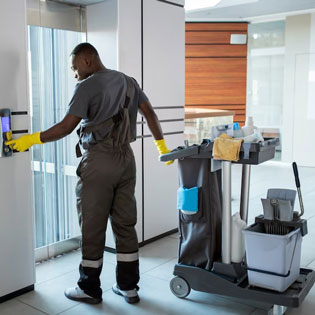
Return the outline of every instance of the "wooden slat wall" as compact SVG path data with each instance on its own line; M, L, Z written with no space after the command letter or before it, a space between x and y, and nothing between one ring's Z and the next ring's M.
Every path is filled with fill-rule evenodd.
M233 119L243 125L246 118L246 95L247 51L247 45L230 45L230 38L231 34L247 34L247 23L198 23L186 22L186 95L185 106L192 107L208 108L234 110L236 114Z

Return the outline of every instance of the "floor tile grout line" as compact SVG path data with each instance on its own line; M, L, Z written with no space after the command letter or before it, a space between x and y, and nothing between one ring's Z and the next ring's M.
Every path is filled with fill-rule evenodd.
M74 269L61 275L59 275L51 279L46 280L39 283L38 284L36 281L35 286L40 286L45 283L51 281L52 281L59 278L67 275L75 271L77 271L77 269Z
M310 265L315 262L315 260L314 258L311 262L306 265L306 268L309 268Z
M78 268L77 267L69 271L59 275L53 278L45 280L40 282L36 282L35 285L38 285L36 286L42 285L42 284L47 282L50 281L57 279L66 275L70 273L78 270ZM106 262L105 263L111 264L109 265L114 265L115 267L116 263Z
M227 300L240 305L246 306L254 309L251 312L253 312L258 309L257 307L250 304L251 303L246 303L247 300L243 300L245 301L243 302L240 301L243 299L239 298L226 295L222 295L218 294L222 299ZM251 301L254 302L254 300ZM211 294L213 293L208 293ZM250 314L252 313L248 313Z
M50 281L52 281L67 275L77 270L78 269L73 269L65 273L59 275L53 278L48 279L37 283L36 281L35 285L37 286L40 286ZM176 258L178 257L176 256L172 256L174 257L169 258L164 262L158 265L143 272L140 272L140 274L144 274L162 266L167 263ZM110 264L112 265L116 265L113 263L105 262ZM140 271L141 269L141 263L140 265Z
M69 260L70 255L74 255L73 256L80 254L79 250L72 250L74 251L66 252L55 257L51 257L35 263L35 265L40 265L48 263L58 263L58 260L62 260L66 255Z
M145 271L139 274L144 274L153 270L160 267L165 264L178 257L176 256L174 257L173 257L161 264L159 264L159 265ZM141 267L140 268L141 270Z
M79 303L62 311L54 315L59 315L74 308L79 306L83 304L84 303L77 302Z
M19 298L16 298L16 300L17 300L21 303L30 307L31 308L36 310L44 314L50 315L52 315L48 313L29 304L23 301L19 300Z
M245 303L241 303L240 301L233 301L233 303L253 308L250 313L248 313L249 315L254 313L254 312L259 309L252 306ZM78 304L73 306L58 313L55 315L59 315L65 312L82 304L83 303L78 303ZM156 278L160 280L161 281L165 282L169 282L168 280L164 279L162 279L158 277L151 275L145 275L151 278ZM225 300L229 300L229 297L225 296L220 296L221 298ZM107 291L111 291L111 288L110 288L103 291L103 294L109 292ZM171 258L168 262L172 260ZM45 313L43 314L48 314L46 313Z
M150 276L159 280L161 280L166 281L170 283L171 278L170 280L168 280L164 279L166 278L162 278L158 276L150 275L152 274L148 274L145 276Z
M155 276L149 274L145 275L152 278L154 278L158 279L164 282L170 282L168 280L164 279L158 278Z
M41 286L41 285L46 283L47 282L52 281L59 278L64 276L74 271L76 271L76 269L73 270L60 275L54 277L43 281L37 282L35 282L36 287L37 286Z

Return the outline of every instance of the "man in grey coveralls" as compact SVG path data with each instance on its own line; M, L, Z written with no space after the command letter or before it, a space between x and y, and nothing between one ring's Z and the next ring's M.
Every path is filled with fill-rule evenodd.
M102 269L105 235L108 218L110 218L115 238L117 255L116 278L117 283L112 288L115 293L123 296L128 303L135 303L139 301L138 291L139 271L138 242L135 227L137 217L134 193L136 181L136 168L134 156L130 144L136 137L136 122L138 110L144 116L154 138L159 153L164 154L170 152L166 146L158 119L148 99L135 80L120 72L108 69L103 65L96 49L88 43L82 43L75 47L71 54L72 69L75 73L75 77L79 82L76 86L66 114L63 120L45 131L26 135L8 142L15 150L24 151L33 145L58 140L70 134L81 121L80 128L78 132L84 152L77 170L79 178L76 190L79 221L82 233L82 259L79 267L80 277L78 281L78 286L66 290L65 295L70 299L93 304L102 302L102 291L99 277ZM80 146L77 144L77 156L81 156Z

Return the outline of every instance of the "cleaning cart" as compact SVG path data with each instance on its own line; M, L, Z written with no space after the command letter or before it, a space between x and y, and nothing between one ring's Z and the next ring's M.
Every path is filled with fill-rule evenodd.
M190 205L188 210L179 211L179 248L178 261L174 269L174 277L170 283L171 290L178 298L185 298L189 294L191 289L204 292L258 301L273 305L273 314L279 315L284 313L288 307L298 307L302 302L315 282L315 272L310 269L298 268L297 280L283 292L279 292L251 285L248 276L250 272L263 273L270 276L286 277L286 275L255 269L249 270L249 266L245 262L231 263L231 161L220 161L212 159L213 141L206 139L200 145L196 145L179 147L171 152L160 157L161 162L178 159L179 177L179 185L184 191L179 192L196 196L189 199L195 201L197 205ZM251 165L258 165L273 158L275 154L275 149L278 144L278 139L265 139L265 141L257 143L243 143L241 148L239 161L234 163L242 164L240 214L242 219L247 223ZM295 214L294 220L283 224L295 235L307 235L307 222L300 217L301 215ZM254 230L248 233L260 233L259 227L273 224L260 215L255 219ZM293 253L298 257L300 247ZM296 244L300 245L299 241L296 236ZM185 209L185 205L181 205L180 209ZM299 258L295 264L299 264Z

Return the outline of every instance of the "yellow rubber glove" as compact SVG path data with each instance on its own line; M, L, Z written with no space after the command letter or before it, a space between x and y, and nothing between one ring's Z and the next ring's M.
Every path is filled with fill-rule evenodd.
M165 142L165 139L160 139L162 140L155 140L154 142L160 155L162 155L170 152L172 151L168 149ZM175 160L171 160L164 163L167 165L169 165L173 163L174 161Z
M5 133L6 135L7 142L8 141L12 140L12 131L7 132Z
M7 132L5 133L7 141L11 141L12 139L12 131ZM12 150L13 149L13 145L9 145L10 149Z
M10 146L12 145L15 150L22 152L28 149L35 144L43 144L43 143L40 139L40 132L35 133L26 135L25 135L17 139L9 141L8 140L5 144Z

